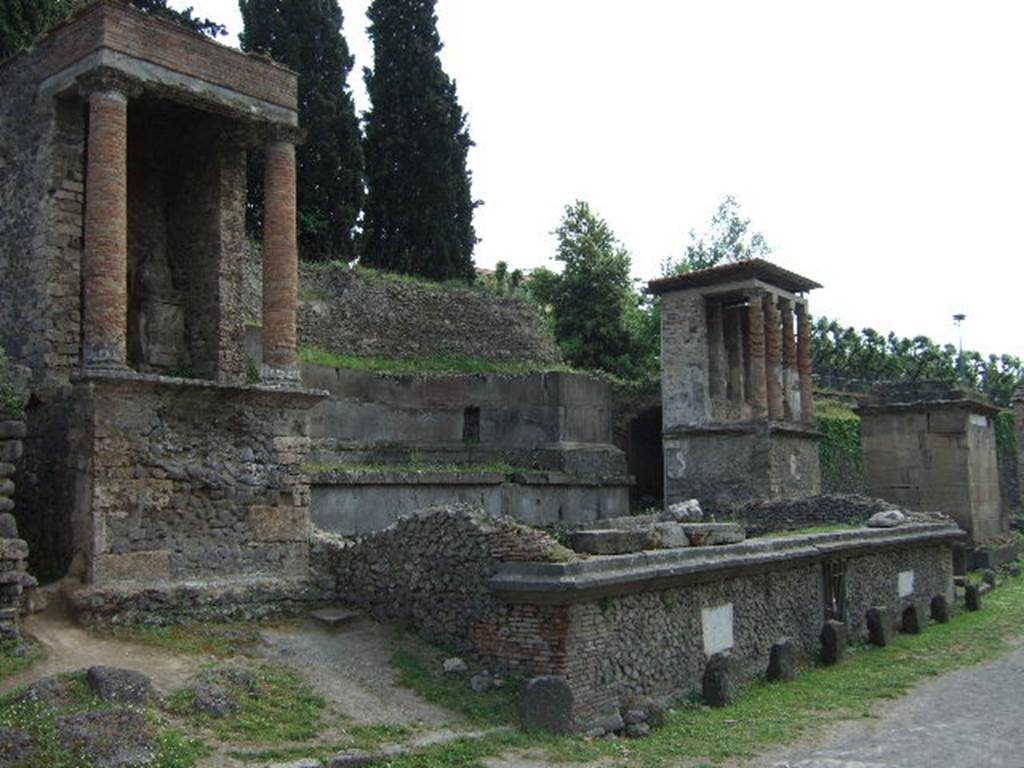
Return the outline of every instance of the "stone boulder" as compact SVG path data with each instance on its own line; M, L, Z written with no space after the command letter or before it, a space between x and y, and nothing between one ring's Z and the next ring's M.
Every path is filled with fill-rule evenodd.
M867 520L866 526L874 528L890 528L899 526L907 522L909 517L901 511L893 509L875 513Z
M703 512L699 500L695 499L690 499L684 501L675 503L669 506L663 516L666 521L681 522L699 522L703 520Z
M33 738L29 733L17 729L0 727L0 768L16 768L22 765L30 765L29 759L33 746Z
M64 748L81 758L95 768L139 768L148 764L156 755L155 728L147 722L145 714L141 710L118 708L107 710L87 712L57 718L55 725L59 741Z
M103 666L93 666L86 671L86 682L90 689L103 701L142 706L148 703L153 693L152 685L150 679L142 673L133 670Z

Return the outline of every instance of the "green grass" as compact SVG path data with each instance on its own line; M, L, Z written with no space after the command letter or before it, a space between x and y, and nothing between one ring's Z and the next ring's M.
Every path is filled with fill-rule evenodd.
M352 750L360 750L371 751L386 743L399 743L413 733L410 728L400 725L376 724L374 725L354 725L345 729L344 738L325 744L297 747L288 747L245 752L241 751L232 751L228 753L230 757L245 763L280 763L308 759L325 760L341 752Z
M247 623L224 623L199 622L195 623L163 626L149 625L132 625L101 627L90 630L93 634L122 641L155 647L175 653L190 655L209 655L221 658L253 655L261 642L258 625Z
M357 370L400 373L459 374L478 374L493 373L511 375L518 375L542 372L573 372L572 368L566 365L525 362L497 361L454 355L443 355L401 358L367 357L338 354L313 347L300 347L299 356L301 361L331 367Z
M788 529L780 531L773 531L765 534L758 538L766 538L787 536L842 532L846 531L863 529L865 527L860 524L844 523L838 523L834 524L826 524L822 525Z
M498 727L511 725L517 720L516 703L516 693L518 681L508 680L503 687L480 693L474 692L468 685L473 672L462 675L444 674L440 656L400 630L396 630L396 649L391 658L392 665L397 671L399 684L411 689L428 701L460 714L468 721L477 727Z
M436 464L424 462L412 461L399 464L354 464L350 463L326 464L311 463L303 466L304 471L314 473L346 472L359 473L409 472L418 473L493 473L508 474L537 471L529 468L517 467L501 461L472 464Z
M20 641L14 640L0 641L0 680L17 674L29 668L44 656L44 652L40 645L30 638L24 637Z
M441 746L390 763L391 768L480 768L482 758L511 750L542 750L546 762L578 762L611 759L628 765L655 768L690 761L713 765L754 756L769 748L793 742L839 720L873 717L879 703L905 695L918 682L957 668L990 660L1011 650L1024 625L1024 579L1010 579L1004 587L986 595L983 612L956 614L949 625L931 625L921 636L901 635L887 648L853 647L846 661L835 667L808 666L793 683L771 684L761 679L749 684L733 707L716 710L689 703L670 711L666 724L643 740L589 740L576 736L515 733ZM455 708L463 694L456 691L428 694L431 690L450 687L422 668L414 668L415 674L403 675L403 681L438 703Z
M168 711L182 718L192 726L206 728L221 741L266 744L311 740L317 737L323 729L322 715L326 703L299 674L285 667L266 665L247 671L253 675L253 687L220 682L234 695L241 705L240 712L220 718L212 718L195 712L192 707L195 691L190 687L174 693L167 704Z

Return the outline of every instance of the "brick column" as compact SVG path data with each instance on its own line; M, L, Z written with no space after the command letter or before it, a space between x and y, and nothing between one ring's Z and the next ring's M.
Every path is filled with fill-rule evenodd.
M262 377L264 382L286 386L297 385L300 380L297 357L296 313L298 296L298 262L295 146L292 141L274 140L266 147L263 261L263 362Z
M806 424L814 424L814 418L812 369L810 317L808 313L806 303L800 301L796 306L797 330L797 365L799 377L800 403L801 408L800 419Z
M797 346L794 328L794 316L792 300L781 299L779 303L781 319L782 349L782 371L784 416L788 420L800 420L800 410L799 397L800 393L797 366Z
M747 362L749 369L747 384L747 396L754 418L764 418L767 414L767 384L765 346L765 327L764 308L761 293L750 295L747 310Z
M782 324L780 311L776 303L776 297L771 295L765 295L763 299L765 322L765 348L768 412L769 420L781 420L785 417L782 379Z
M89 119L87 150L85 196L84 249L82 261L82 363L85 370L120 369L126 368L127 308L127 101L139 91L126 77L115 71L103 69L91 72L79 79L80 92L88 99Z

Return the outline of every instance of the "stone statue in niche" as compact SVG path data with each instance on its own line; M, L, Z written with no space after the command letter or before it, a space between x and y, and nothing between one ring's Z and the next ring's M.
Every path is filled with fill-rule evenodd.
M131 334L137 341L137 361L141 369L151 369L181 375L188 366L188 353L184 343L184 311L180 293L174 288L171 271L164 254L156 251L146 251L141 254L130 278L132 305L131 315L135 333Z

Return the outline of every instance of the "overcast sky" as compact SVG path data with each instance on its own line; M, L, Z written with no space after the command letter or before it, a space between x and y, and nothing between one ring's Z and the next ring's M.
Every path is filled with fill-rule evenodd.
M681 254L691 228L703 228L721 199L731 193L775 249L774 261L825 284L810 295L812 311L852 325L957 343L952 314L964 312L964 347L1024 356L1024 337L1013 309L1022 299L1020 218L1024 210L1023 3L863 0L859 3L707 0L439 0L437 4L445 70L458 82L460 103L469 114L475 195L486 203L476 214L478 266L491 266L500 259L523 269L552 264L554 229L566 204L585 198L609 223L632 254L634 274L646 280L657 276L663 259ZM347 40L357 60L351 83L360 111L368 106L360 72L373 58L365 33L367 0L341 0ZM235 0L171 0L224 23L235 37L241 25Z

